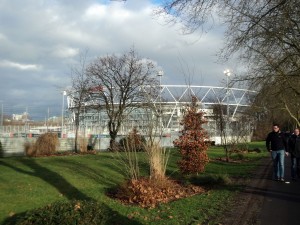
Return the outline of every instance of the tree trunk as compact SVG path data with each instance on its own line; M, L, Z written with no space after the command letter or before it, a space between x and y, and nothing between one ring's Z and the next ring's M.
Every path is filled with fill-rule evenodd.
M77 115L75 117L75 141L74 145L75 145L74 147L75 153L78 153L78 137L79 123L79 117L77 112Z
M118 150L117 141L116 143L117 132L113 131L110 131L110 143L109 150L112 151L116 151Z

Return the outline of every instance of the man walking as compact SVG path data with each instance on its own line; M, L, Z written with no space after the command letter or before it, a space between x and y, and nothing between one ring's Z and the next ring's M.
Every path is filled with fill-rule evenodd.
M288 150L291 155L291 175L293 180L296 180L296 176L298 178L300 178L300 133L299 128L296 128L291 136L288 141Z
M284 181L284 156L289 154L286 152L287 146L287 142L284 134L281 132L278 124L274 124L273 127L273 131L269 133L266 139L266 145L267 149L271 154L271 155L273 162L273 179L280 181Z

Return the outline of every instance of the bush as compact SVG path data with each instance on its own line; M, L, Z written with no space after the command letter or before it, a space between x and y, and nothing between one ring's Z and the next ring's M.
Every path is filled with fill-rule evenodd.
M25 142L24 144L24 148L25 154L26 156L30 156L30 157L32 156L36 156L36 149L34 148L34 144L33 144L29 142Z
M103 204L94 201L78 200L74 200L69 202L57 202L35 210L29 211L21 218L17 219L16 225L50 225L65 224L88 225L96 225L107 224L109 218L113 216L113 211L109 208Z
M136 129L134 128L133 130L128 136L121 139L120 138L119 144L120 148L118 149L121 151L133 151L138 152L145 151L146 139L142 135L138 134Z
M33 144L28 142L24 144L25 152L27 156L35 156L46 155L50 155L56 152L59 145L59 141L58 136L56 133L45 133L38 137L37 141Z

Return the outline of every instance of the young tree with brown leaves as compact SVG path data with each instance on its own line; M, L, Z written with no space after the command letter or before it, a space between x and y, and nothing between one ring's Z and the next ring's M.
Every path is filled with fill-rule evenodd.
M174 141L174 146L180 149L181 159L178 163L180 168L180 171L184 174L197 174L203 172L207 163L209 162L207 152L209 145L207 141L209 136L203 126L207 122L204 118L204 113L198 109L197 98L193 95L191 105L187 109L182 120L181 124L183 128L180 133L181 133L180 137Z

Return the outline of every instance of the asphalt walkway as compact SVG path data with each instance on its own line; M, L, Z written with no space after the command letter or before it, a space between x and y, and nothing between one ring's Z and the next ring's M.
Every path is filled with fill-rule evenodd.
M300 225L300 178L297 182L290 179L290 156L285 158L285 182L281 182L272 180L272 170L273 170L271 157L263 159L258 167L258 169L251 179L246 182L244 190L239 195L229 213L224 215L225 218L221 224L228 225Z
M291 160L290 156L285 158L285 182L272 181L272 164L270 159L267 173L263 179L265 179L264 185L261 187L256 187L258 193L261 192L264 197L262 203L260 212L258 216L258 219L262 225L266 224L279 225L300 225L300 180L294 181L291 180L290 171Z
M273 167L271 158L264 159L257 172L246 186L244 193L246 193L248 201L242 216L237 224L283 225L300 225L300 179L297 181L291 181L290 171L291 159L289 156L285 158L285 182L276 181L272 180L272 175Z

